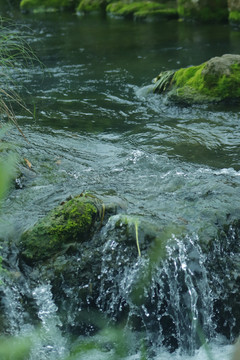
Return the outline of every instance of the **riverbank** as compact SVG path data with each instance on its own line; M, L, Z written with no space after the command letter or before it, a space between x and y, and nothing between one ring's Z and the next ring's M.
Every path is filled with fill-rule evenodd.
M216 4L209 0L203 3L196 4L193 0L171 0L137 1L131 2L127 0L116 1L112 0L107 1L105 0L51 0L47 1L33 0L9 0L8 4L16 7L25 13L31 12L35 13L44 12L67 11L81 15L97 12L103 14L137 20L146 21L160 21L173 19L188 20L204 23L228 23L235 25L239 24L240 18L240 4L232 0L215 2Z

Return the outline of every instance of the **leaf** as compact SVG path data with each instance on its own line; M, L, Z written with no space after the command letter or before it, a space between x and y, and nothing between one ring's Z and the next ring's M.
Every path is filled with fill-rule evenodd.
M24 158L24 160L27 166L31 169L32 167L32 165L28 159Z

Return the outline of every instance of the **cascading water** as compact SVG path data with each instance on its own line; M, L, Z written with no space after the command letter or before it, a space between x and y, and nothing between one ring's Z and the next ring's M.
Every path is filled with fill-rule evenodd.
M1 289L3 293L1 305L4 310L4 321L7 334L17 338L25 339L30 339L31 343L31 349L28 358L30 360L46 360L65 359L68 354L67 340L62 336L60 328L61 324L60 320L57 314L57 307L52 298L51 285L47 283L38 286L31 290L30 285L25 278L20 281L16 278L9 282L9 276L2 276L2 282ZM35 321L30 317L34 313L25 308L27 303L26 297L31 300L31 304L35 309Z
M127 326L146 332L147 342L160 346L165 346L172 350L180 347L185 353L194 354L195 349L200 346L202 341L207 341L215 336L215 326L212 320L213 316L213 296L210 288L205 265L206 258L198 244L198 237L187 237L181 240L173 236L170 240L171 245L167 246L166 258L161 263L152 264L148 257L138 257L135 249L136 259L134 264L128 248L122 250L121 240L118 233L113 232L113 221L120 221L117 216L115 220L111 219L105 230L107 235L107 240L103 250L102 269L99 278L101 282L101 291L98 299L99 307L113 318L117 318L127 309L128 313Z
M33 350L31 351L30 360L49 360L62 359L68 356L67 344L67 340L62 335L60 329L62 325L60 320L57 314L57 307L52 299L51 284L44 284L40 285L33 290L33 298L36 302L38 310L37 314L40 321L41 326L33 345Z
M213 292L209 278L209 260L200 247L198 237L188 235L181 238L175 235L168 238L165 250L160 260L153 255L157 248L146 247L146 243L154 237L146 231L143 235L141 223L139 228L135 226L136 219L120 215L110 216L107 223L96 238L101 247L96 251L101 251L101 263L98 271L95 275L99 283L98 296L94 303L92 291L88 286L69 279L69 283L62 281L57 293L48 280L36 285L36 274L41 275L37 272L28 278L29 270L23 276L24 266L16 269L12 276L6 275L2 277L1 289L3 293L1 306L4 310L4 318L5 328L10 335L18 337L24 336L31 337L31 350L26 360L45 360L66 359L69 355L77 334L82 339L89 339L93 338L99 349L108 348L105 359L112 359L114 346L106 344L112 341L107 337L95 337L101 327L115 327L121 324L121 331L127 334L127 339L123 340L127 349L122 356L115 354L116 358L140 359L139 349L144 346L146 359L158 358L158 353L167 354L174 352L174 356L196 358L196 352L202 345L215 341L217 337L214 305L222 294ZM82 263L78 253L65 257L70 261L77 264ZM236 231L230 228L228 245L236 240ZM211 278L221 283L221 274L217 271L211 273ZM90 294L84 299L79 296L79 292L85 287ZM73 360L83 359L82 355L76 355ZM139 252L135 236L139 236ZM70 276L77 277L78 270ZM72 331L72 341L67 334ZM102 350L97 356L102 359ZM80 326L81 321L86 324ZM120 341L118 337L115 341Z

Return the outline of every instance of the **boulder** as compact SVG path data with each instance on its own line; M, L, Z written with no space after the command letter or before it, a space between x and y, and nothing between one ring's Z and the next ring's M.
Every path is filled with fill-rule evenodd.
M169 71L160 73L158 77L154 80L153 93L159 93L166 94L168 99L177 103L183 104L206 103L228 101L240 101L240 55L230 54L226 54L220 57L215 57L200 65L196 66L191 66L187 68L183 68L176 71Z

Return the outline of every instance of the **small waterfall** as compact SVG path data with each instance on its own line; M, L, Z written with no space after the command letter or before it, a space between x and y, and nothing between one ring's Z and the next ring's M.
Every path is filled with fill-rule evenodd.
M4 318L6 333L17 338L28 338L31 342L31 350L29 360L48 360L65 359L68 354L67 347L67 340L62 336L60 328L61 327L61 323L57 314L57 307L52 299L51 284L43 284L36 287L32 292L26 279L11 278L7 273L6 276L2 276L2 285L1 285L3 293L1 302L4 309ZM29 313L30 309L29 306L24 307L25 299L33 299L30 301L35 303L31 305L36 309L38 319L32 320ZM19 272L14 276L20 276ZM36 323L38 323L38 327L36 327Z
M93 352L98 351L104 356L102 349L113 353L121 331L127 339L123 346L127 348L122 359L140 359L139 354L144 350L148 359L158 359L159 354L166 354L166 360L174 352L173 358L205 359L202 344L215 344L219 333L233 339L224 329L239 328L235 320L239 313L238 302L233 300L238 298L237 290L233 286L238 273L232 272L239 252L236 231L232 226L212 244L210 253L203 252L196 235L177 236L168 231L164 250L152 256L158 249L153 247L154 237L141 221L121 215L116 215L111 217L96 238L97 243L91 243L89 258L84 258L85 254L76 252L62 255L59 263L66 272L60 272L56 283L43 280L48 272L41 276L44 266L35 269L27 268L21 273L16 264L12 271L2 273L1 298L1 317L4 313L5 333L19 338L26 337L31 338L31 349L27 360L65 360L78 343L88 341ZM92 260L98 259L97 266L91 268ZM224 324L218 319L223 313L225 317ZM56 274L50 270L51 279L55 279ZM160 247L162 235L155 243ZM100 246L93 252L93 244ZM112 334L104 336L104 330L108 331ZM229 304L229 293L233 301ZM115 331L115 339L110 338ZM57 264L51 263L52 269ZM74 264L70 272L70 264Z
M41 322L41 326L39 331L36 335L32 351L31 350L30 360L52 360L61 359L65 358L68 354L67 348L67 340L62 335L60 329L62 325L60 320L57 314L57 307L52 299L51 284L43 284L36 287L33 291L33 298L35 299L38 309L38 316Z
M102 269L99 278L101 282L101 289L98 304L99 308L114 319L124 318L125 312L127 317L127 326L137 331L144 332L148 343L166 347L172 351L179 348L191 355L204 342L214 337L215 331L213 320L213 296L210 289L205 263L205 256L200 248L198 238L186 236L182 239L172 236L166 249L167 254L161 263L152 263L146 253L142 257L138 256L134 237L129 234L128 241L132 241L133 247L124 247L124 238L120 232L112 231L115 227L114 222L120 221L117 216L109 222L104 234L107 240L103 250ZM136 256L131 256L134 251Z
M17 283L12 279L4 275L2 278L2 285L1 285L3 293L2 300L2 306L4 309L5 318L7 333L13 336L23 336L27 335L32 332L34 328L29 321L29 316L27 312L24 308L22 299L23 295L23 290L26 294L27 290L27 286L24 286L24 283L22 289L20 289Z

